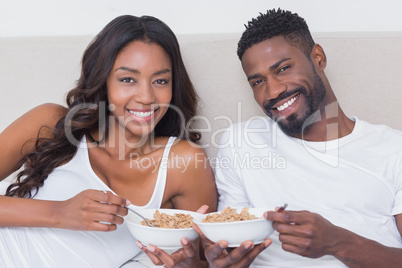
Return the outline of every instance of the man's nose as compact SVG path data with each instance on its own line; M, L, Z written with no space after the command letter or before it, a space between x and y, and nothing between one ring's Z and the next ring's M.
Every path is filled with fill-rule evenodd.
M265 92L266 96L266 100L270 100L278 98L282 93L286 91L286 85L281 81L275 78L274 78L267 79L267 80Z

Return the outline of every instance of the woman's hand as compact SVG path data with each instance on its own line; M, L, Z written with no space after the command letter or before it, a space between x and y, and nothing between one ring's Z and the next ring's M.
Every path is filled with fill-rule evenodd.
M145 252L154 265L163 265L170 268L174 267L176 268L180 267L184 267L188 268L191 267L198 268L203 267L207 267L206 262L201 262L199 255L199 239L195 240L192 244L187 238L182 238L180 242L181 242L182 248L170 254L155 246L151 245L145 246L139 240L136 245ZM208 206L203 204L196 212L203 214L208 210Z
M199 257L198 250L199 239L195 240L192 244L186 237L181 239L182 248L170 254L155 246L151 245L145 246L139 241L137 241L137 246L142 249L143 252L145 252L154 265L162 265L169 268L177 268L182 267L188 268L192 267L196 268L207 267L207 264L202 262Z
M86 190L65 201L57 202L54 213L56 222L56 227L74 230L97 231L111 231L116 230L118 224L122 224L124 220L123 216L127 215L128 211L124 206L131 204L127 199L117 196L110 192L95 190Z
M239 247L229 250L227 241L219 241L216 243L214 243L207 238L202 232L197 225L194 224L193 228L197 231L201 239L201 243L204 249L204 253L210 268L221 268L225 267L237 268L248 267L260 253L268 247L273 242L269 239L266 239L263 243L256 245L251 241L244 241Z

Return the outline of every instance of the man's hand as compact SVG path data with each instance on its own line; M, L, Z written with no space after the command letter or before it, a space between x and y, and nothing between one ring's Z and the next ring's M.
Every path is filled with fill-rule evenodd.
M239 267L248 267L260 253L268 247L272 242L270 239L266 239L262 244L256 245L251 241L245 241L238 247L229 251L227 241L219 241L216 243L214 243L207 238L205 236L196 224L194 224L193 227L198 233L201 239L201 243L204 249L204 253L207 260L210 268L218 268L229 267L234 268Z
M277 212L269 211L264 214L265 218L272 221L274 229L279 232L279 239L282 243L282 248L286 251L294 253L305 257L318 258L327 255L334 255L337 250L337 235L339 228L318 214L307 211L289 211Z

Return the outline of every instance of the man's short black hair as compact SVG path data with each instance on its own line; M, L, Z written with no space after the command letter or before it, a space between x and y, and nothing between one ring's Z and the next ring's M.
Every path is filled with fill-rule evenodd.
M300 17L297 13L292 13L289 11L285 11L280 9L276 10L268 10L266 14L261 14L256 18L254 18L245 25L246 29L242 35L238 44L237 53L240 61L245 51L252 46L268 39L278 36L283 36L286 41L291 45L295 46L301 50L308 58L315 43L308 28L308 26L304 19Z

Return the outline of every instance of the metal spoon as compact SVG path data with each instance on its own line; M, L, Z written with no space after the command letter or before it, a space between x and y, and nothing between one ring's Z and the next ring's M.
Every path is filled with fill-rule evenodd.
M126 208L140 217L146 222L149 227L154 227L146 218L136 211L131 208L127 206L126 207Z
M286 209L286 208L288 205L289 204L285 203L283 205L278 208L277 212L281 212Z

